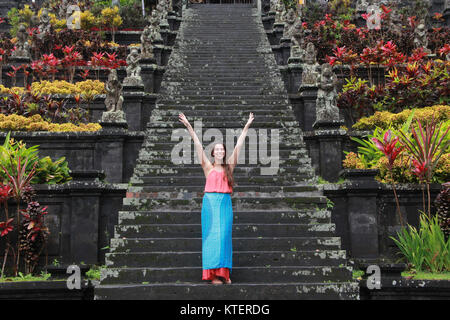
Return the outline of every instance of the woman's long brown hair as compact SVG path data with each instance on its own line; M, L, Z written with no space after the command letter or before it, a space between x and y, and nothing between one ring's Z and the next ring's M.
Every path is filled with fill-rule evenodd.
M234 179L233 174L230 167L230 164L226 163L227 158L227 154L226 147L223 143L218 143L221 144L223 147L225 152L224 153L223 163L221 165L227 177L229 187L232 188L233 188L234 184ZM211 151L211 155L214 159L214 149L217 144L213 147Z

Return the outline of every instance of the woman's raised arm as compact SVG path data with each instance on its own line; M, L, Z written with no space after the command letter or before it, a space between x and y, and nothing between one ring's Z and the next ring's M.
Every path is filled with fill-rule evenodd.
M238 139L237 143L231 155L227 160L230 165L232 171L237 164L237 159L239 158L239 154L240 150L241 149L244 142L249 128L254 119L254 116L252 112L251 114L250 112L248 121L243 130L243 131Z
M194 142L194 143L199 161L202 167L204 167L204 165L211 166L212 166L211 162L210 162L205 153L199 139L198 138L196 134L191 125L183 113L179 113L179 121L181 121L187 128Z

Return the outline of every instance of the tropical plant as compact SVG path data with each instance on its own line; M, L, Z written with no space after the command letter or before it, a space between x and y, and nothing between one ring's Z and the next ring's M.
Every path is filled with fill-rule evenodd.
M53 162L50 157L46 156L46 157L40 159L36 169L36 174L34 178L31 183L56 184L61 184L73 180L70 176L70 170L68 167L68 163L65 159L65 157L61 157L61 158Z
M444 153L447 153L450 145L450 141L447 136L450 127L447 127L445 131L440 129L444 123L440 122L439 125L433 117L433 120L425 125L425 132L421 122L417 120L418 133L414 127L411 128L412 138L401 130L399 131L400 137L400 142L409 153L414 166L414 173L419 177L420 181L425 183L427 187L428 201L428 214L431 218L431 199L429 187L433 173L440 158Z
M397 232L397 238L390 237L395 243L400 250L400 253L406 261L412 265L417 271L429 270L432 272L441 272L450 270L450 240L446 241L443 231L441 230L437 216L430 218L423 211L420 217L420 227L419 231L414 227L408 224L408 229L402 228L400 232Z
M399 140L399 137L392 137L391 130L387 130L385 134L382 141L376 137L371 139L375 144L376 147L383 152L383 154L387 157L388 161L388 169L390 173L391 177L391 183L393 190L396 202L398 216L401 224L403 227L403 220L398 199L397 192L396 192L394 180L392 176L392 171L395 159L401 154L402 150L403 152L403 147L397 147L396 145Z

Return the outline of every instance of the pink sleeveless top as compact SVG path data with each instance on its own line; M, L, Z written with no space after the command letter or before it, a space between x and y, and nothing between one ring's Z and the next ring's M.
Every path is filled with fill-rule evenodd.
M219 172L214 169L212 169L207 178L204 190L204 192L211 192L228 193L232 193L232 189L228 184L228 180L226 176L225 171Z

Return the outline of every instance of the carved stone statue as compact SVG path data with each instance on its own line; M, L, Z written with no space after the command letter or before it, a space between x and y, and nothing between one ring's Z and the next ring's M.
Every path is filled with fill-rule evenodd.
M66 19L67 15L67 11L69 4L68 5L68 0L62 0L61 4L59 6L59 11L58 13L59 19Z
M301 23L299 23L294 25L294 27L292 31L291 41L291 45L290 58L297 58L302 59L303 62L303 57L305 52L304 45L304 30Z
M154 11L156 11L159 17L159 23L162 25L168 25L167 16L166 4L165 0L159 0Z
M102 122L125 122L124 114L122 108L123 102L124 100L122 94L122 86L118 79L117 73L116 69L111 69L109 74L108 79L105 85L106 95L105 103L107 111L102 113Z
M356 12L360 13L361 12L367 12L367 9L369 5L368 1L364 0L358 0L356 3Z
M285 10L285 6L282 0L277 0L276 7L275 5L275 10L276 14L275 15L275 19L274 23L283 23L283 15Z
M162 42L162 38L160 33L159 22L159 17L157 12L155 11L157 10L153 10L151 16L149 17L149 21L151 28L152 32L151 33L151 40L153 43L158 42Z
M418 48L423 47L425 52L431 53L429 52L431 51L427 48L428 46L428 40L426 24L424 19L421 19L417 26L416 27L414 33L414 44L416 48Z
M400 15L398 12L398 10L394 7L391 12L390 15L390 28L399 36L401 35L402 31L402 23Z
M38 28L39 33L38 37L41 39L51 32L51 30L50 17L47 9L45 7L42 11Z
M331 65L326 63L321 66L321 73L320 73L317 85L318 85L318 91L316 103L316 121L322 121L326 122L331 121L339 121L339 110L337 106L337 92L336 88L337 82L337 78L332 69Z
M313 43L309 42L307 45L305 53L302 73L302 86L316 86L319 77L320 71L320 66L317 62L317 51Z
M16 36L17 38L16 49L12 52L11 57L14 58L31 58L30 50L30 46L28 42L28 34L26 30L26 28L24 24L20 24Z
M140 38L141 42L141 57L145 59L149 58L153 58L152 37L152 31L150 26L146 26L143 31Z
M172 0L166 0L166 8L167 12L172 12L173 10L173 5Z
M139 65L140 56L137 49L136 48L132 48L130 53L127 57L126 61L128 65L126 69L127 75L123 82L124 86L143 86L143 82L140 73L141 75L141 68Z
M297 17L296 13L294 9L290 8L287 13L285 17L285 24L283 33L283 37L291 39L291 29L295 23L297 19Z
M269 12L275 12L276 10L277 0L270 0L270 7Z

